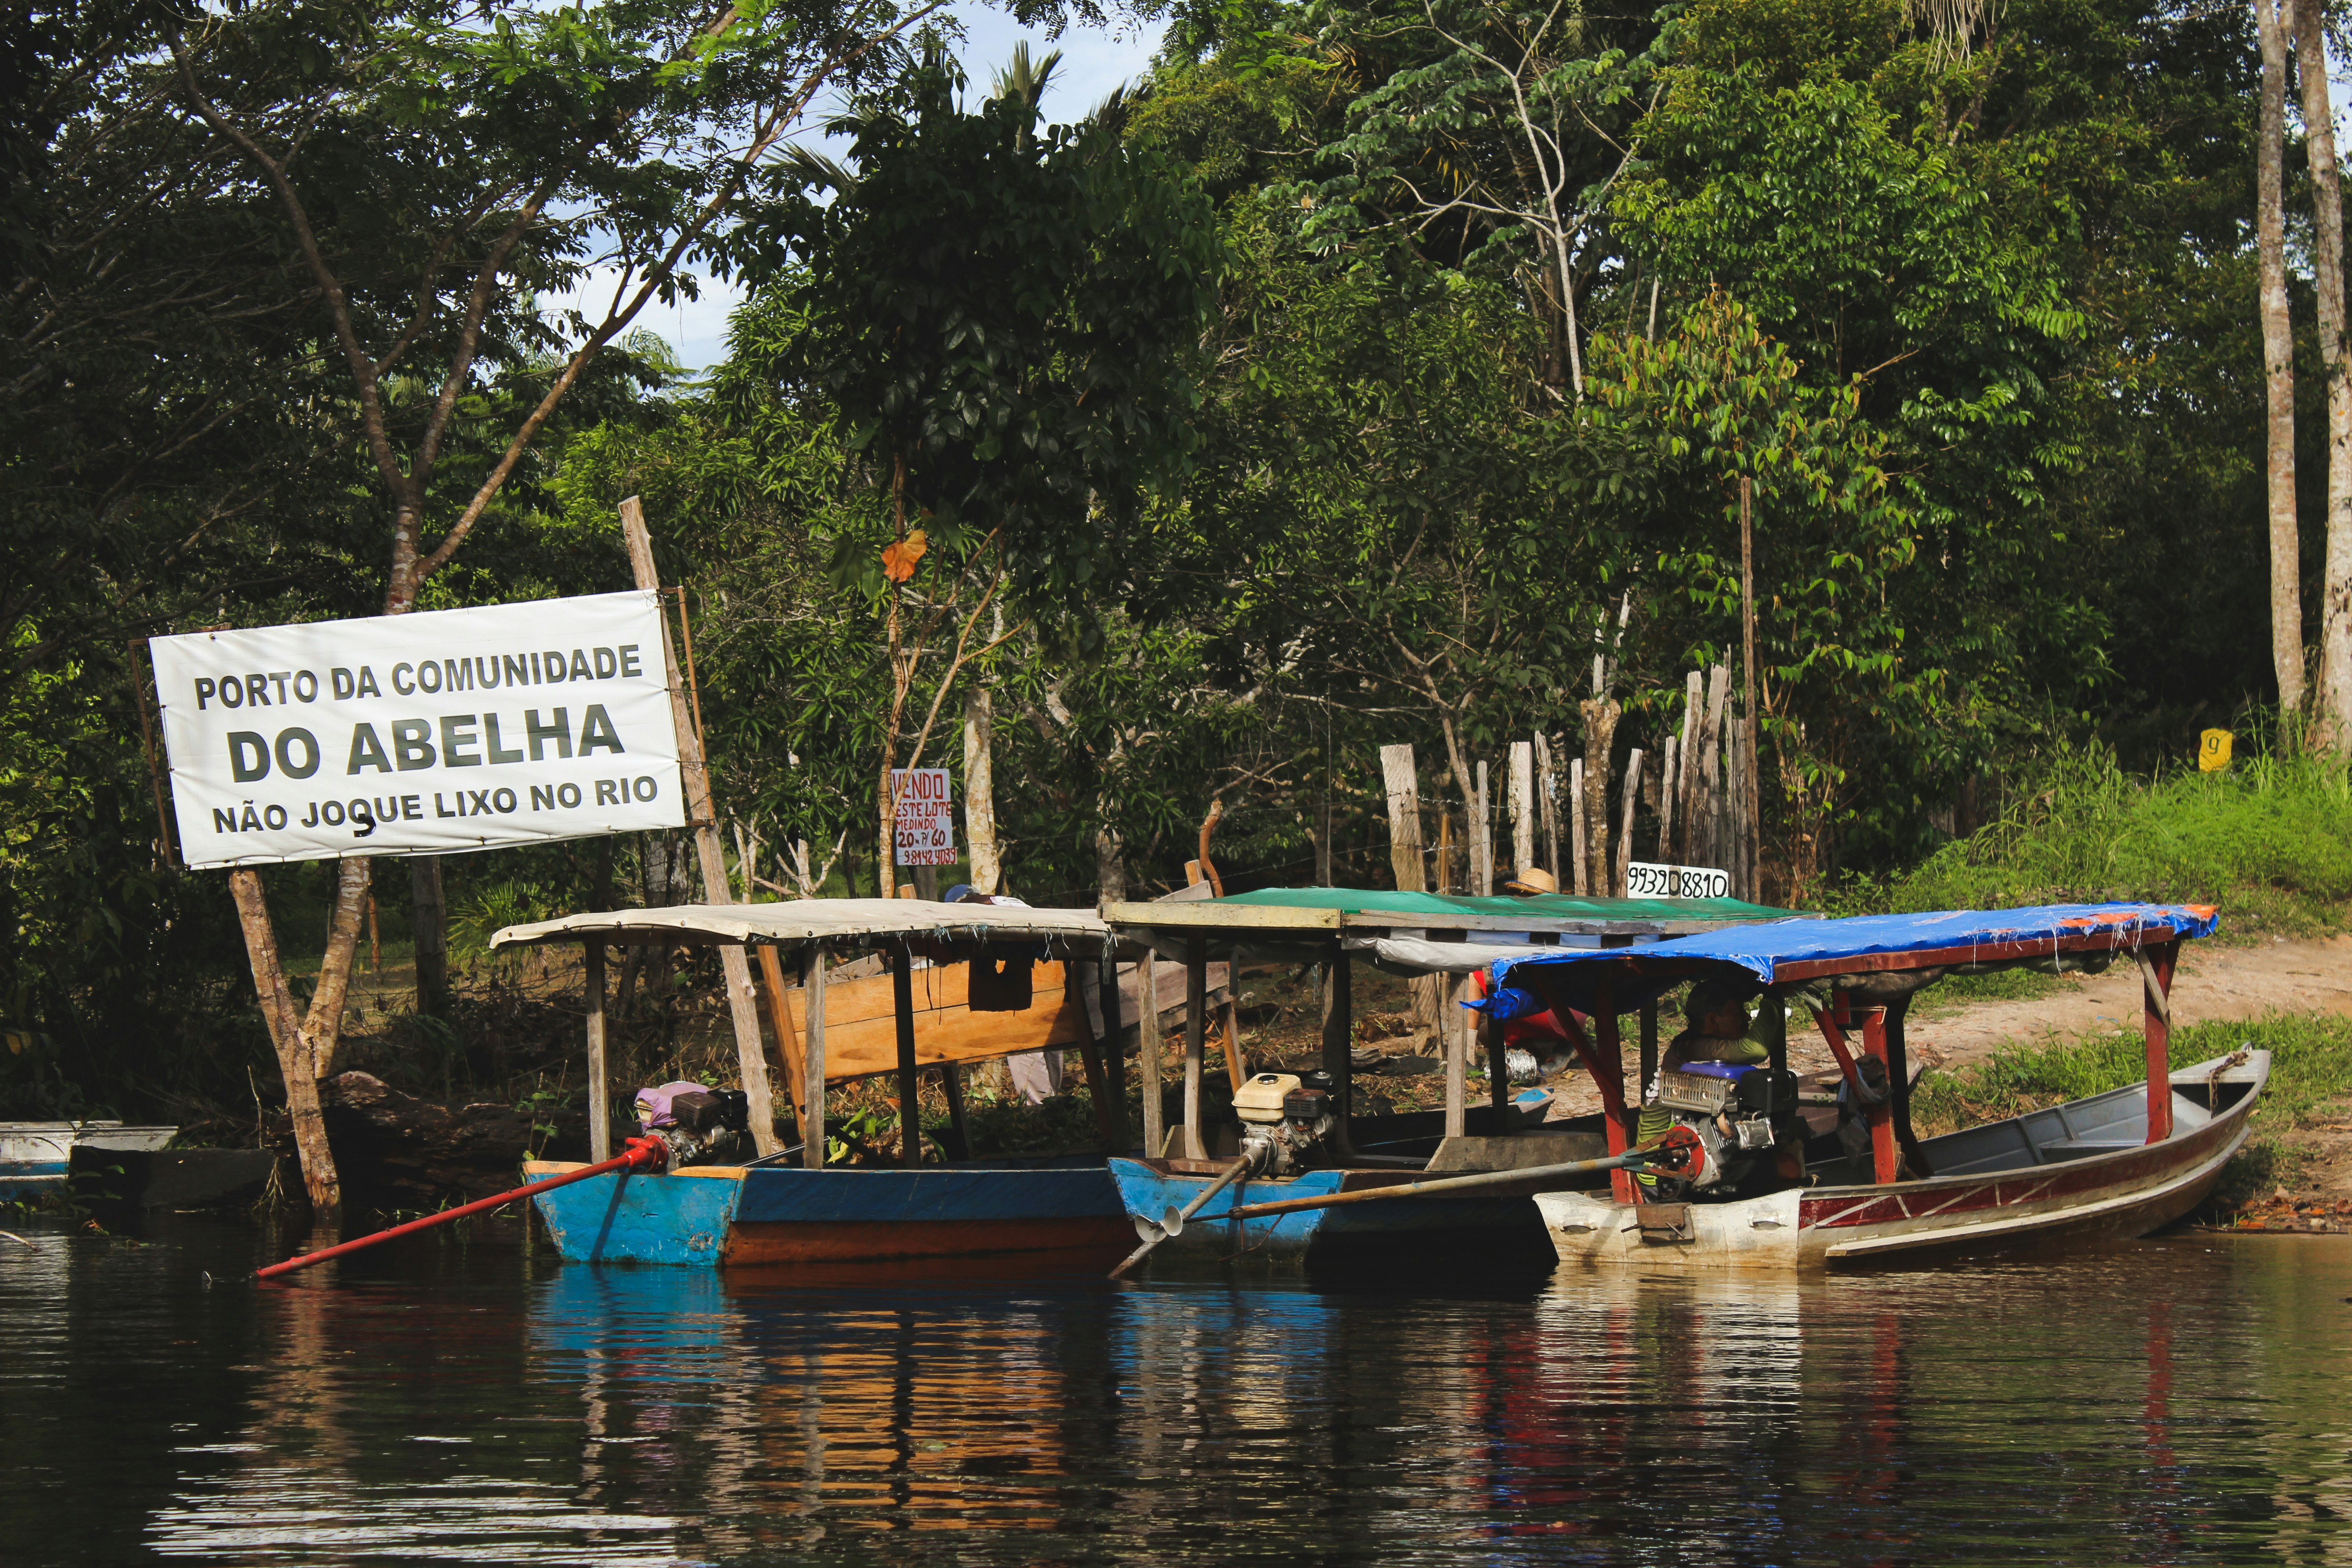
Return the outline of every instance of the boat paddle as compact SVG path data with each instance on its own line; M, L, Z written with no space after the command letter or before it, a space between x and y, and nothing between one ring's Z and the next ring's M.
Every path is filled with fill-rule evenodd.
M660 1140L649 1137L630 1138L623 1154L549 1179L297 1257L257 1269L255 1278L264 1279L284 1275L330 1259L451 1222L614 1171L659 1172L667 1163L667 1148Z

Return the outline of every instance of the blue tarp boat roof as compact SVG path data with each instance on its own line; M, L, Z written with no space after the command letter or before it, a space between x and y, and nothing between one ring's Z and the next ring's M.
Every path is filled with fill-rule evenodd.
M1715 974L1765 984L1811 980L1843 973L2005 961L2072 952L2121 949L2210 934L2219 922L2213 907L2189 904L2102 903L1748 923L1628 948L1521 951L1491 964L1488 1009L1513 1017L1540 993L1536 1007L1563 1004L1588 1014L1604 984L1618 1012L1644 1004L1689 978Z

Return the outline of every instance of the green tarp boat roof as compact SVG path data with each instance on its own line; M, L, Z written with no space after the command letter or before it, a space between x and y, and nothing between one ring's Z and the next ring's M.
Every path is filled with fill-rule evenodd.
M1426 917L1430 926L1444 928L1446 915L1634 922L1651 921L1763 921L1800 917L1801 911L1759 905L1731 899L1595 899L1557 894L1519 897L1483 897L1336 888L1265 889L1226 897L1215 901L1230 905L1337 910L1346 913L1371 913Z

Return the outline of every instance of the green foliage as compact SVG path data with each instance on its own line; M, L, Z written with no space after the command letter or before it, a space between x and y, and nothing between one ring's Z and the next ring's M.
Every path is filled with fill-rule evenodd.
M2125 773L2105 748L2061 746L1998 819L1968 838L1948 843L1916 868L1886 881L1856 881L1843 893L1848 907L1905 910L2003 907L2084 900L2138 899L2212 903L2222 909L2223 934L2294 934L2338 930L2352 899L2352 793L2340 760L2294 754L2241 754L2227 772L2203 773L2183 767L2143 781Z
M1143 494L1175 475L1193 444L1188 353L1217 263L1206 202L1162 154L1125 143L1103 122L1037 131L1034 96L1002 91L969 112L956 103L957 77L935 58L838 121L856 168L823 205L803 195L775 208L765 280L791 301L766 318L786 329L737 341L760 357L736 371L806 389L840 413L854 447L869 448L892 489L899 530L914 512L957 559L993 534L1020 588L1062 609L1075 608L1100 567L1114 565ZM878 562L849 555L837 564L878 590Z

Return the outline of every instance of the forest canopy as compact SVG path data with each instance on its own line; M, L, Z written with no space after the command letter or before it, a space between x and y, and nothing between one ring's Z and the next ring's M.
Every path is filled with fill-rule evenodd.
M1066 125L1041 112L1050 57L969 75L943 11L802 0L753 14L659 0L553 10L381 0L268 0L220 14L96 0L24 23L1 148L0 264L7 268L0 569L0 1114L118 1108L134 1078L159 1113L235 1095L268 1052L228 894L163 854L142 717L147 635L602 592L629 583L615 508L638 495L690 622L716 796L750 887L875 893L890 879L878 769L919 760L962 773L970 723L992 746L1003 886L1038 903L1181 885L1213 805L1227 879L1381 884L1388 874L1379 747L1416 744L1425 803L1461 835L1481 769L1535 734L1568 756L1657 750L1683 723L1686 676L1741 652L1741 495L1752 505L1761 896L1795 904L1916 862L1983 821L2048 758L2100 742L2143 769L2190 753L2206 724L2274 724L2254 204L2259 56L2249 14L2165 0L2034 0L1936 8L1885 0L1691 0L1609 13L1480 0L1231 0L1179 6L1150 73ZM669 848L606 841L448 862L457 931L671 892ZM2306 642L2320 640L2326 394L2309 272L2292 278ZM321 865L268 872L290 962L344 942L365 898L404 931L405 889ZM689 374L644 312L722 280L741 291L723 363ZM1024 1L1025 22L1101 22L1103 10ZM2289 225L2313 207L2292 154Z

